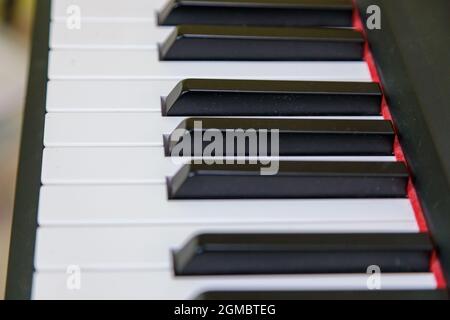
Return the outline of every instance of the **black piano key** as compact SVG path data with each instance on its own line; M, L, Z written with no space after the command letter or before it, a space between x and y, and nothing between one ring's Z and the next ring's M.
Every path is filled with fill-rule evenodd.
M365 291L211 291L205 292L199 295L195 300L226 300L230 301L245 300L251 300L255 301L266 300L354 300L449 300L448 292L444 290L413 290L409 291L401 290L367 290Z
M317 28L280 28L205 26L183 25L177 27L164 43L160 47L160 60L236 60L249 61L253 60L266 61L299 61L303 60L314 61L320 60L331 61L337 60L342 61L361 60L363 56L363 48L364 40L360 32L349 29Z
M188 79L180 82L171 92L164 101L163 112L164 116L373 116L381 114L381 106L382 94L378 83L355 82L328 82L294 81L237 80L193 79Z
M194 237L181 249L173 253L174 268L175 274L179 276L190 275L233 275L256 274L306 274L367 273L369 266L377 266L382 273L413 272L428 272L433 248L431 241L426 233L406 234L248 234L202 234Z
M223 118L188 118L182 122L166 140L168 155L185 156L202 156L207 149L212 146L212 142L207 139L201 139L207 132L213 130L220 133L223 142L218 155L241 156L271 155L277 150L272 150L272 130L278 130L278 153L282 156L344 156L355 155L362 156L383 155L388 156L393 154L393 149L395 133L390 121L380 120L347 120L289 119L233 118L229 119ZM179 147L186 145L186 141L190 141L190 151ZM266 154L260 147L261 142L267 145ZM193 145L199 140L203 148L197 148ZM185 154L179 154L178 148L182 150ZM180 132L186 132L180 138ZM232 137L233 145L229 142ZM214 140L214 144L220 143Z
M169 199L227 199L268 198L393 198L406 197L408 178L408 172L404 163L394 162L310 162L281 161L271 164L272 168L271 175L261 171L263 167L267 167L271 165L253 164L199 164L191 163L186 165L167 181Z
M198 24L209 25L233 25L299 27L316 26L339 27L351 27L352 23L353 5L351 0L234 0L172 0L166 6L158 15L158 21L160 25Z

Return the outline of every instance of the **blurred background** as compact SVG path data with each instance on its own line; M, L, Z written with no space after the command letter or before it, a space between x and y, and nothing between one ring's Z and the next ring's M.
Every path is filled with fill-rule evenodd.
M34 5L36 0L0 0L0 299L4 298L4 292L11 221L19 147L22 115L26 90L28 63Z

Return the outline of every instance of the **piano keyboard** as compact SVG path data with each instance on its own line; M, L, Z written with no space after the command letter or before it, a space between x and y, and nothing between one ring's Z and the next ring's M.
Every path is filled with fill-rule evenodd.
M297 1L239 1L93 0L51 0L47 95L35 253L32 299L188 299L240 295L281 297L286 294L343 294L357 290L376 298L391 294L439 295L439 282L430 267L434 250L430 236L419 226L416 209L408 197L409 174L406 165L396 155L394 126L382 113L382 92L363 56L364 34L353 28L351 0ZM211 129L224 135L233 129L276 129L279 135L279 154L260 157L248 150L204 156L205 148L176 156L172 153L184 140L176 134L178 128L194 134L200 122L203 133ZM227 164L231 161L276 161L279 167L276 175L260 175L258 164ZM374 265L381 269L380 291L371 293L367 283ZM80 28L68 28L67 16L81 8ZM80 286L74 289L67 285L74 267L80 272Z

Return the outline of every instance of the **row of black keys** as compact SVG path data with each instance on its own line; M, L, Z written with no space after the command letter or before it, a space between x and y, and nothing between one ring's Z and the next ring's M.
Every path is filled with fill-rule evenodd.
M191 79L180 82L163 102L163 116L215 116L228 117L251 116L356 116L380 116L382 93L377 83L337 82L266 81L242 80L229 80ZM223 137L232 129L241 129L242 138L247 143L242 150L233 150L232 156L251 156L262 155L257 146L251 151L248 144L253 137L258 142L262 135L267 133L267 140L271 142L271 130L276 130L279 138L278 156L299 156L392 155L395 132L390 122L381 120L334 120L319 119L309 120L282 118L261 119L255 118L189 118L176 127L186 132L186 136L173 135L166 138L167 154L171 154L174 148L189 137L192 139L191 153L178 156L201 156L208 143L196 149L193 141L197 132L201 134L213 130ZM223 138L224 151L227 141ZM267 150L268 155L272 150Z
M352 197L360 198L405 197L408 173L403 163L306 162L280 161L278 174L273 176L261 175L261 165L205 165L193 164L185 167L167 182L171 199L236 198L329 198ZM167 116L314 116L365 116L380 115L382 95L380 87L375 83L276 81L269 81L192 79L180 82L163 102L163 114ZM203 132L212 128L225 136L226 132L233 129L256 129L255 136L259 142L259 129L279 129L279 156L345 156L392 155L395 133L390 122L381 120L308 120L290 119L190 118L181 123L177 129L184 129L189 135L181 137L166 137L166 155L173 155L174 148L188 137L192 138L190 154L174 154L180 156L201 156L207 146L206 142L198 151L194 146L195 130ZM261 155L259 148L250 150L250 139L242 139L245 143L243 150L231 150L233 156L252 156ZM201 129L195 126L195 122L201 122ZM271 149L266 151L268 155L273 154ZM227 155L212 154L217 157ZM271 142L269 134L266 139Z
M349 29L257 28L247 26L309 27L313 26L352 27L352 0L249 0L245 1L227 0L172 0L159 15L159 25L178 25L177 29L160 48L160 58L166 60L362 60L364 40L360 33ZM175 275L180 276L345 273L366 273L368 265L378 265L382 272L428 272L433 246L427 234L340 235L296 234L203 234L193 238L181 249L173 253ZM237 198L274 198L405 197L408 173L403 163L379 163L281 162L278 174L274 176L261 176L259 165L187 165L168 181L169 196L173 199ZM187 80L179 84L165 100L163 106L163 116L367 116L380 115L382 93L376 83L330 83L254 81ZM223 133L232 128L251 129L279 129L281 155L391 155L395 132L388 121L360 121L265 119L188 119L177 128L187 130L193 138L194 130L217 129ZM197 299L229 300L256 299L448 299L445 290L399 292L387 291L348 292L206 292ZM169 154L179 141L168 138L167 149ZM195 129L194 122L202 121L202 129ZM251 155L246 147L243 155ZM191 26L201 24L210 26Z
M176 0L170 2L160 15L159 22L164 25L197 24L219 24L222 17L225 25L233 24L242 25L246 27L188 26L180 26L161 48L163 59L189 60L193 59L284 60L303 60L305 54L309 56L308 60L328 60L323 55L329 55L334 60L350 60L354 58L339 57L340 47L348 49L353 46L351 50L358 60L362 57L363 36L353 30L324 28L317 29L291 28L252 28L247 25L259 25L253 18L264 12L270 16L262 15L260 22L273 23L279 17L283 22L290 19L285 15L302 14L293 20L309 25L305 16L314 15L327 21L333 16L343 18L347 22L336 24L340 26L351 26L353 8L351 0L293 0L275 1L261 0L239 1L196 0L190 1ZM377 84L337 83L309 83L277 81L185 80L168 96L163 113L168 116L185 115L201 115L205 116L222 115L348 115L371 115L380 113L381 92ZM317 25L334 25L332 22ZM232 20L239 17L240 22ZM215 101L213 108L210 101Z
M364 47L365 40L361 33L352 29L326 28L296 28L252 27L179 25L160 47L160 60L205 60L210 61L219 60L228 61L232 60L245 61L353 61L363 59Z
M359 32L352 30L353 5L351 0L252 0L248 1L226 0L172 0L159 14L158 21L160 25L176 25L176 29L160 48L160 60L272 60L276 61L321 60L362 60L363 54L364 38Z

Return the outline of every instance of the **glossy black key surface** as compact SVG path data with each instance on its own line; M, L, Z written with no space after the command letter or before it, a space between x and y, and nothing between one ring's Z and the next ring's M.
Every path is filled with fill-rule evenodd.
M230 301L245 300L251 300L255 301L266 300L449 300L448 292L444 290L413 290L409 291L401 290L366 290L364 291L211 291L205 292L199 295L195 300L226 300Z
M360 32L349 29L317 28L283 28L251 27L208 26L182 25L177 27L164 43L160 47L160 60L218 60L229 61L233 60L250 61L300 61L304 60L311 61L341 61L362 60L364 39Z
M410 272L428 272L431 254L433 247L428 235L424 233L408 234L252 234L240 233L238 234L202 234L194 237L181 249L173 253L174 268L176 275L220 275L253 274L308 274L361 273L365 274L370 266L377 266L383 273Z
M210 150L214 146L220 146L211 152L213 156L243 156L248 155L252 156L276 154L275 152L282 156L345 156L351 155L364 156L379 155L392 156L395 133L390 121L380 120L344 120L278 119L244 118L190 118L183 121L166 140L168 155L183 156L201 156L207 154L206 150ZM220 135L222 141L202 138L213 132ZM260 148L262 142L268 149ZM190 148L184 148L190 141ZM195 144L201 146L196 148Z
M352 27L352 20L353 6L351 0L238 0L172 0L166 6L158 15L159 24L164 25L197 24L222 25L273 26L317 26L340 27Z
M187 79L180 82L171 92L163 102L163 115L168 116L373 116L380 115L382 94L378 83L355 82L276 81L262 80L227 80L205 79Z
M408 179L408 172L404 163L394 162L310 162L281 161L269 165L253 164L216 164L212 165L191 163L186 165L167 181L169 199L228 199L269 198L397 198L406 196ZM273 168L264 170L264 176L261 169L269 167Z

